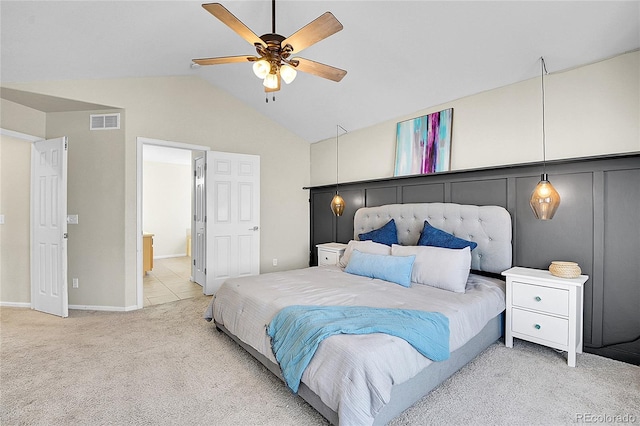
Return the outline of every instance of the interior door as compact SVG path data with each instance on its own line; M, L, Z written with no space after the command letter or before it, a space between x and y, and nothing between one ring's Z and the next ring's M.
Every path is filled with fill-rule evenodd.
M194 204L193 209L194 213L193 220L192 255L192 274L194 281L204 287L206 282L206 185L206 160L204 155L194 160Z
M67 255L67 137L61 137L56 139L34 142L32 146L31 189L31 305L33 309L63 317L68 317Z
M205 294L213 294L227 278L260 274L260 156L207 151L207 194L206 201L208 218L207 223L207 276Z

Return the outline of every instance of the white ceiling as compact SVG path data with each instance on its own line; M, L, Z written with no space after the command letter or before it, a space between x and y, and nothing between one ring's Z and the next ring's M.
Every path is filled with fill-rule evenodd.
M193 1L0 1L1 68L0 83L58 80L180 75L196 75L223 89L311 143L332 137L338 124L351 131L393 119L452 100L535 77L540 75L540 56L544 56L548 71L552 73L608 58L640 47L640 1L366 1L277 1L277 32L287 37L326 11L331 11L344 26L343 30L303 51L300 56L347 70L347 76L339 83L300 73L295 81L276 93L276 100L266 103L261 81L254 77L249 63L190 68L192 58L255 54L253 47ZM225 0L221 3L258 35L271 31L271 1Z

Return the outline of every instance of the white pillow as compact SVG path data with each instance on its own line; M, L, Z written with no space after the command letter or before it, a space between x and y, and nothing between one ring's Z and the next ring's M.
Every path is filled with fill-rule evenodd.
M412 277L411 281L419 284L423 284L450 291L464 294L470 270L471 262L471 251L469 247L461 249L451 249L429 246L408 246L392 245L392 256L403 256L416 255L412 271Z
M340 259L338 263L339 267L345 268L349 262L349 260L354 249L356 249L362 253L384 255L391 255L391 247L383 244L374 242L370 240L365 241L361 241L351 240L348 244L345 250L343 255Z

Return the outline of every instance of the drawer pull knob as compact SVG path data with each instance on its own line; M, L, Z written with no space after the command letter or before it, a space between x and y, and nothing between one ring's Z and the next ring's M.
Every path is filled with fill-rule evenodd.
M539 302L542 300L540 296L536 296L535 299L538 303Z
M534 328L538 330L542 327L538 324L535 324L534 327Z

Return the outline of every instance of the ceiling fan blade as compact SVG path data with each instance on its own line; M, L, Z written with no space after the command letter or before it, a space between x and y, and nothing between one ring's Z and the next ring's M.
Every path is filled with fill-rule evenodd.
M242 56L232 56L211 58L192 59L193 62L199 65L214 65L232 63L247 62L251 62L257 60L258 58L254 56L248 56L244 55Z
M256 43L264 45L264 42L250 29L223 6L219 3L208 3L201 6L229 27L249 43L255 45Z
M342 25L331 12L327 12L297 31L282 42L282 46L291 45L293 49L293 52L298 53L304 49L322 40L343 29Z
M294 68L300 71L315 75L324 78L334 81L339 82L347 73L347 71L327 65L310 60L302 58L294 58L294 60L298 61L298 65Z

